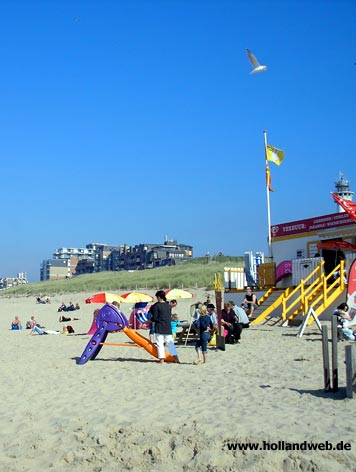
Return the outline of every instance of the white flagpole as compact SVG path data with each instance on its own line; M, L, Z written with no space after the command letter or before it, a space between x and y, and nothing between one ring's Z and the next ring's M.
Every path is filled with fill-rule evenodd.
M263 131L264 135L265 159L266 184L267 203L267 207L268 229L268 245L269 257L273 259L271 240L271 224L270 203L270 192L268 183L267 178L267 168L268 164L267 155L267 131L265 130Z

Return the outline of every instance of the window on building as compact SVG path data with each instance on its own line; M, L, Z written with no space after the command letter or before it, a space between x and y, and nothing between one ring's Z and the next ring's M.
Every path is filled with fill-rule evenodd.
M305 253L304 249L300 249L296 251L296 256L297 260L299 258L303 258L305 257Z

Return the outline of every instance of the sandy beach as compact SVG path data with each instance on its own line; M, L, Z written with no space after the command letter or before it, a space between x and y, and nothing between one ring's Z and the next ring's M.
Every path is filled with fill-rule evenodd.
M36 304L34 297L0 298L1 393L0 472L39 471L51 470L64 472L157 471L267 471L356 471L355 434L355 399L345 399L344 342L338 344L340 392L324 394L321 335L315 325L308 327L302 338L296 337L297 328L258 326L243 330L241 345L227 345L225 352L210 349L207 364L193 365L195 358L194 344L177 345L181 364L159 365L144 349L104 346L96 359L82 366L76 364L90 338L86 333L91 325L93 311L99 305L87 305L83 302L90 294L83 293L51 297L51 304ZM23 324L34 314L39 323L53 330L62 330L57 309L61 302L80 303L81 310L68 314L81 319L70 323L76 331L75 335L30 336L27 329L17 332L9 330L12 319L18 315ZM188 319L190 303L205 300L206 291L196 291L194 300L179 300L177 309L180 319ZM286 450L288 443L342 448L348 442L352 450ZM130 341L123 333L109 334L107 341L122 343ZM131 306L123 303L122 310L128 317ZM241 451L240 446L259 449Z

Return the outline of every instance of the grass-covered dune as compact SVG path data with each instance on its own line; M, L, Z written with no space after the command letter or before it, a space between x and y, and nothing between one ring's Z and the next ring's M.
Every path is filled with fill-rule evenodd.
M171 267L166 267L137 271L103 272L78 276L66 280L38 282L0 291L0 296L50 296L56 294L87 292L114 291L126 291L142 289L175 288L200 288L213 289L214 273L220 273L223 281L224 267L244 267L244 257L220 256L212 259L204 258L196 258L189 261L183 262Z

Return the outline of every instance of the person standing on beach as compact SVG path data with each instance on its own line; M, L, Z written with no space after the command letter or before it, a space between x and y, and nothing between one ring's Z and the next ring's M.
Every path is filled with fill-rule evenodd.
M150 310L151 318L151 322L154 322L154 330L156 337L159 362L163 364L165 360L165 349L164 344L165 342L171 354L171 355L175 357L177 364L179 361L174 343L172 338L171 317L172 316L170 304L166 300L165 292L162 290L156 291L157 302L151 306Z
M198 319L193 322L198 330L199 338L196 343L195 349L197 354L197 360L193 362L195 365L201 363L200 354L200 348L202 352L203 363L207 363L207 347L210 340L212 329L213 331L213 324L211 318L208 314L207 307L203 304L200 309L200 315Z

